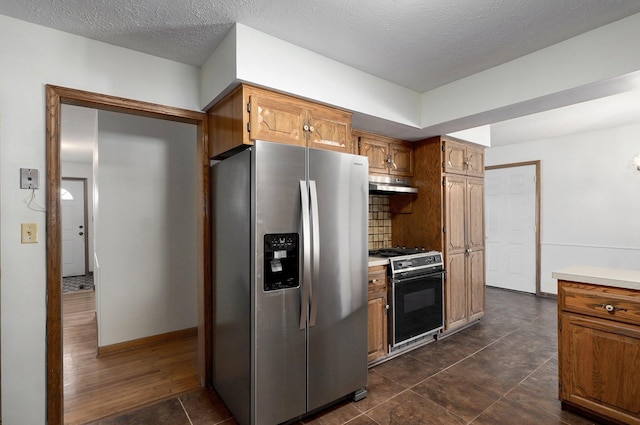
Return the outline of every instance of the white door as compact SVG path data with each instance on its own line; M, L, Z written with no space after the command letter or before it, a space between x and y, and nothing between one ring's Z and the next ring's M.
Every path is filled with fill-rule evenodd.
M62 180L61 200L62 222L62 261L63 277L85 275L86 273L86 250L87 232L85 220L85 188L86 180L82 179L63 179Z
M485 176L486 246L486 285L536 294L536 164L486 170Z

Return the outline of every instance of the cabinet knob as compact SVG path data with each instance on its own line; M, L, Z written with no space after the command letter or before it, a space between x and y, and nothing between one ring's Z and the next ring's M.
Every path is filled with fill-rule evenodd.
M310 130L310 126L305 124L303 127L304 132L305 131L309 131Z
M314 126L309 126L309 131L314 132L315 130Z
M607 312L624 311L629 311L625 308L617 307L613 305L609 304L595 304L594 307L599 307L604 308Z
M368 282L370 283L377 283L378 281L378 279L373 279Z
M387 310L387 312L390 308L391 307L387 304L386 306L385 304L385 310Z

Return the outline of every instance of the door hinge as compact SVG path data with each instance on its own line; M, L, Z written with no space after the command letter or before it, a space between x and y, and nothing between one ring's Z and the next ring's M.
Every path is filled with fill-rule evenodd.
M442 181L442 186L445 187L446 185L446 180L444 177ZM444 167L444 162L443 164L443 169Z
M559 390L562 391L562 382L559 382Z
M443 153L444 151L445 153L445 144L443 143L441 147Z
M446 226L443 226L443 233L446 233Z
M251 124L249 121L247 124L247 131L250 132L251 132Z
M249 103L251 102L247 103L247 112L250 113L251 111L251 103Z
M562 332L562 321L559 321L558 326L559 332Z
M358 138L358 142L357 143L358 149L361 149L361 140L362 139Z

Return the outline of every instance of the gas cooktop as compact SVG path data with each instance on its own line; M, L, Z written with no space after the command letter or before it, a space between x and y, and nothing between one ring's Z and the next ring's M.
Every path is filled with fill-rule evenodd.
M423 248L414 248L396 247L394 248L385 248L377 250L369 250L369 256L372 256L388 258L424 253L428 251Z

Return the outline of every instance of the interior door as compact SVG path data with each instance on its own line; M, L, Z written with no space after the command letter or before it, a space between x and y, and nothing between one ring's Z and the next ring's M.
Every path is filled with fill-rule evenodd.
M86 274L87 230L85 220L86 215L85 212L86 207L85 194L86 180L82 179L68 179L62 178L61 200L62 220L62 257L63 277L84 275Z
M531 165L518 166L485 170L486 207L486 224L487 285L536 294L536 165Z
M368 318L367 283L368 263L367 256L368 170L366 157L309 148L309 174L311 199L314 204L314 184L317 191L317 221L311 220L315 233L314 250L311 297L311 309L309 325L308 409L312 410L353 392L367 385L367 336ZM314 322L314 303L317 308Z

